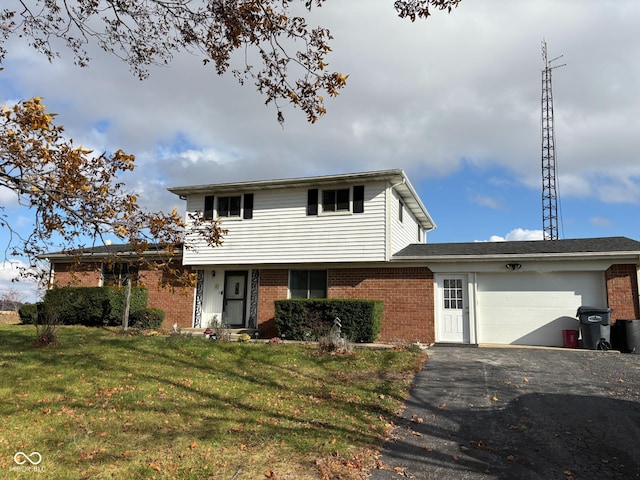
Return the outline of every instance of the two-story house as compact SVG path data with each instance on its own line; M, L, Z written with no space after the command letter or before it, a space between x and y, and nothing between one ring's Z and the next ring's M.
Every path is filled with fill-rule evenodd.
M202 212L206 218L219 218L228 233L221 248L210 248L196 243L195 236L185 239L193 248L184 250L183 265L197 270L199 279L194 302L194 327L205 327L218 320L235 327L257 327L264 338L274 335L274 300L290 298L361 298L383 300L384 308L381 341L562 345L563 329L578 329L576 311L579 306L612 307L614 318L639 318L638 287L640 272L640 242L622 237L548 241L436 244L426 243L426 233L436 226L402 169L381 171L316 177L179 187L168 189L187 201L187 213Z
M198 244L195 236L184 239L191 247L183 251L183 263L199 272L195 303L194 327L206 327L219 320L232 327L258 327L262 336L274 335L274 300L289 298L377 298L385 301L382 337L389 340L408 339L426 341L433 338L432 297L424 294L432 288L433 276L427 267L409 267L392 263L393 256L407 246L424 242L426 233L436 226L402 169L383 171L304 178L179 187L168 189L187 201L187 213L201 212L205 218L221 220L221 226L228 231L221 247L211 248Z

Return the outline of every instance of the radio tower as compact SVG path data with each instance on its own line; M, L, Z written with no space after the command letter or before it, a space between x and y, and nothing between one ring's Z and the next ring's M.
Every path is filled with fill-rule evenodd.
M546 40L542 40L542 54L545 67L542 71L542 112L541 117L542 129L542 198L543 220L543 240L558 240L558 233L557 189L556 182L556 162L552 86L552 70L566 65L552 65L552 63L563 56L557 57L548 61Z

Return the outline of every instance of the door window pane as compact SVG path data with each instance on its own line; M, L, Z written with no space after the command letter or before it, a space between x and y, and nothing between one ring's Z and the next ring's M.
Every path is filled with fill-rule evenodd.
M463 294L463 284L462 279L443 279L443 300L445 309L464 309Z

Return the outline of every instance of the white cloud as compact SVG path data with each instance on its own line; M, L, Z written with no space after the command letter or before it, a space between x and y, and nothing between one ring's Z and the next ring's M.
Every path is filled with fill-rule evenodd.
M487 240L490 242L517 241L539 240L543 240L543 230L531 230L519 228L516 228L507 233L505 236L493 235Z
M502 209L503 207L500 202L500 201L494 198L488 196L482 195L476 195L472 197L472 201L477 204L491 209L498 210Z
M27 265L17 260L9 261L0 262L0 294L4 293L10 290L18 292L22 295L23 302L32 302L36 301L37 295L37 283L30 278L20 278L20 268L25 268Z
M591 217L589 220L590 224L591 224L597 227L603 228L607 228L612 226L613 225L610 219L603 217Z

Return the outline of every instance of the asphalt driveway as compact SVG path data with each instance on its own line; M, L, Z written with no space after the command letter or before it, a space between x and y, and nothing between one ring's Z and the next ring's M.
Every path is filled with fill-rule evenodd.
M423 480L432 479L625 479L640 478L640 355L609 352L553 349L448 347L434 347L424 370L417 375L410 399L392 437L384 446L378 468L370 473L371 480L410 478Z

